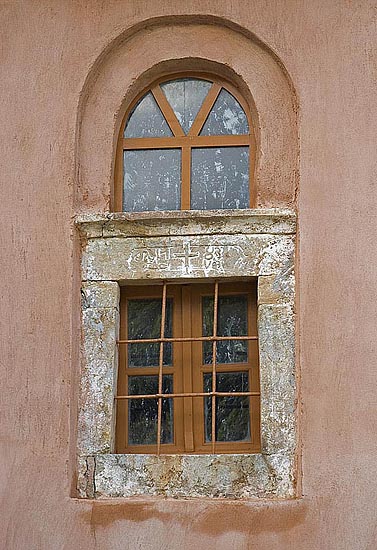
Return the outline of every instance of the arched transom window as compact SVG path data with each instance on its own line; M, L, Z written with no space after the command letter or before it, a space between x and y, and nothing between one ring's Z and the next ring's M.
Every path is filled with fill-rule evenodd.
M217 79L196 76L159 81L137 98L126 114L121 130L118 148L117 171L115 191L115 210L135 212L174 210L242 209L254 206L253 175L253 166L255 154L255 143L250 115L246 102L234 87Z

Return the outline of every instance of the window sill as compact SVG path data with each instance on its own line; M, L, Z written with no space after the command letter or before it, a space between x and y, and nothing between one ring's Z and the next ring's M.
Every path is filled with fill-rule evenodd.
M85 473L81 478L82 486L78 488L80 493L87 498L105 499L110 498L149 497L184 498L225 498L229 499L258 498L295 498L295 493L290 460L282 460L282 455L267 455L260 453L251 454L183 455L102 454L86 458L83 466Z

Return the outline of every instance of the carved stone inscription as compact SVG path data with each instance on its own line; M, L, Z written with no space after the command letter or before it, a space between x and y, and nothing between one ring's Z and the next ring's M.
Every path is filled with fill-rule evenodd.
M274 273L284 265L292 262L294 243L292 236L250 235L239 235L235 236L225 235L221 238L205 235L194 237L172 237L164 239L148 238L113 238L89 240L83 255L83 280L121 280L145 278L151 279L166 278L190 278L226 276L249 276L268 275Z
M192 245L188 242L184 242L182 247L177 246L159 247L145 247L137 248L132 252L128 261L131 270L134 264L143 266L143 271L150 270L167 270L173 273L183 273L186 275L191 275L196 271L204 271L206 274L212 271L216 271L220 273L225 273L224 262L224 257L236 267L242 268L246 261L246 257L241 247L234 245L209 245L202 248L198 246Z

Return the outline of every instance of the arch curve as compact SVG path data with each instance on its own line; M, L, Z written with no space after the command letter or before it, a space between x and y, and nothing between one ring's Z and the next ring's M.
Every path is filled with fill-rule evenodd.
M108 44L98 57L87 75L80 98L77 121L75 211L102 212L110 210L113 185L115 152L119 128L126 109L133 97L157 77L192 70L214 73L232 82L248 100L256 122L257 156L255 177L257 192L257 205L261 207L280 206L290 206L294 204L297 185L298 145L297 120L297 102L292 82L282 63L274 52L249 31L228 20L212 16L182 16L178 17L161 17L148 20L124 31Z

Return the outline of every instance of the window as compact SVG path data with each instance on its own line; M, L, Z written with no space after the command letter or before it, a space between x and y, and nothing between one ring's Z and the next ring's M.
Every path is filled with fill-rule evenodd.
M294 294L295 214L292 210L275 208L249 209L256 206L254 173L255 141L249 106L231 83L216 78L194 73L161 79L142 91L129 106L119 131L112 212L90 212L76 217L82 250L82 354L78 427L77 482L78 494L85 498L99 498L139 496L249 498L285 498L295 496L296 470L296 418ZM272 147L275 138L282 144L286 136L273 123L284 119L285 100L269 104L269 91L280 86L269 71L263 83L263 92L258 97L258 112L262 104L258 192L259 204L279 204L270 185L271 173L281 182L289 171L285 151ZM95 157L95 183L101 170L100 163ZM116 88L120 79L118 73L111 81ZM83 183L93 169L88 164ZM97 93L93 105L106 94Z
M191 210L242 209L254 206L255 198L253 179L254 170L255 144L252 122L247 104L234 87L226 82L209 77L188 76L172 80L158 81L134 101L126 115L121 128L117 159L115 195L115 211Z
M121 289L121 318L117 408L117 453L220 453L255 452L260 450L259 421L259 380L256 305L256 280L249 282L147 286L126 286Z

